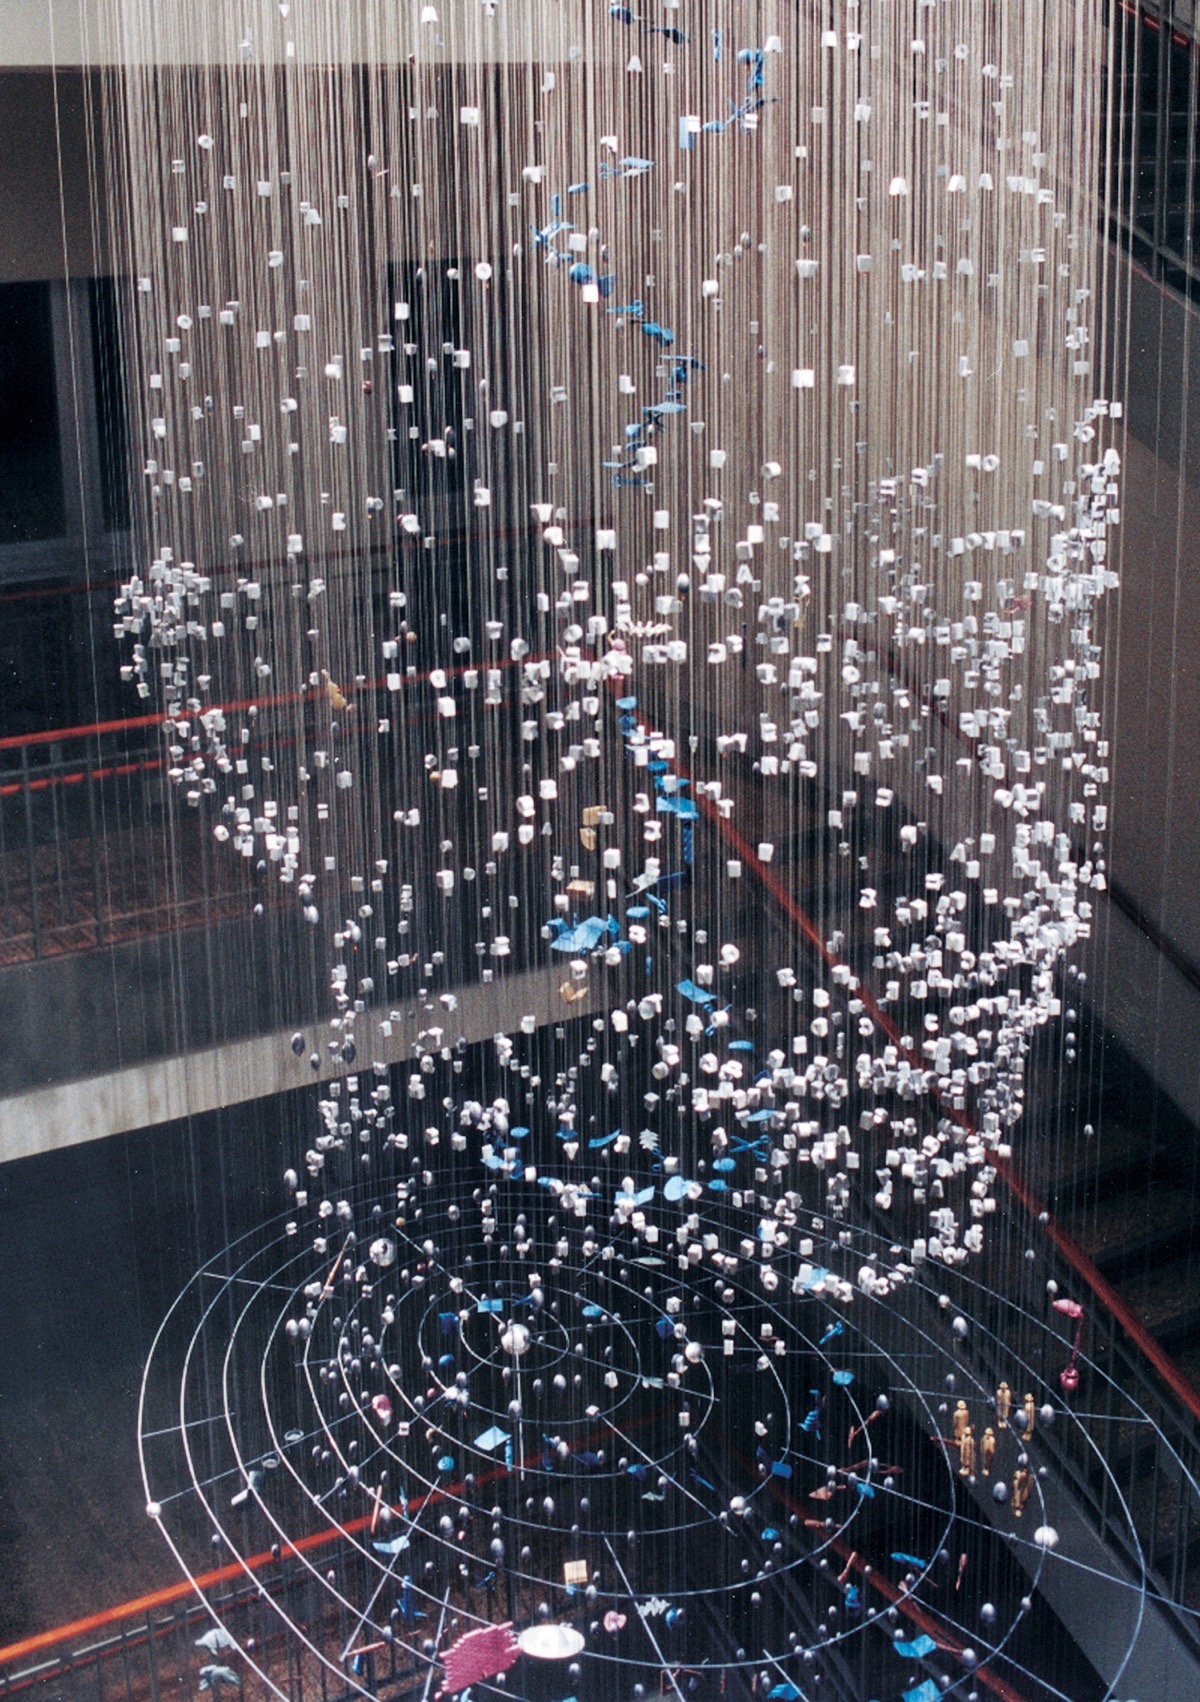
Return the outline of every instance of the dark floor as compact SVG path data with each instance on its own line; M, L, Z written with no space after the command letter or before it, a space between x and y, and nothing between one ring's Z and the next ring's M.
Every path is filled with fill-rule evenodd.
M176 1562L146 1518L137 1449L137 1407L142 1369L160 1319L198 1264L251 1224L282 1208L283 1139L299 1108L294 1096L0 1166L0 1497L0 1646L180 1580Z
M0 1166L0 1530L0 1646L180 1580L176 1562L146 1518L137 1447L137 1407L142 1370L162 1317L195 1270L229 1241L284 1208L282 1173L309 1141L312 1099L305 1092ZM1200 1300L1200 1257L1195 1234L1195 1179L1178 1161L1193 1141L1159 1106L1122 1057L1068 1076L1049 1066L1041 1102L1048 1127L1077 1128L1094 1115L1097 1134L1074 1144L1041 1130L1041 1112L1031 1110L1026 1136L1034 1183L1148 1323L1192 1369ZM1066 1094L1079 1078L1105 1103L1061 1117L1053 1093ZM198 1570L227 1557L193 1556Z

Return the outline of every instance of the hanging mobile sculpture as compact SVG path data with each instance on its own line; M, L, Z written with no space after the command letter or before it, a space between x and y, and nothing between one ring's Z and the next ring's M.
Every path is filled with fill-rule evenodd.
M206 1267L169 1329L210 1286L239 1285L221 1402L188 1353L177 1436L221 1543L242 1554L245 1507L297 1558L334 1533L338 1565L302 1560L340 1628L295 1633L365 1695L383 1659L446 1693L518 1688L560 1663L554 1695L736 1682L784 1697L861 1681L897 1656L876 1633L967 1545L939 1635L910 1645L972 1695L978 1662L1010 1640L968 1595L1012 1579L963 1496L1039 1495L1032 1394L1014 1431L988 1393L1005 1374L1047 1391L1040 1367L973 1320L971 1304L1001 1172L1019 1140L1026 1064L1105 884L1107 750L1098 608L1113 587L1120 462L1099 231L1105 45L1098 8L1058 5L606 5L540 4L114 4L117 205L131 273L130 344L144 459L142 554L116 602L130 685L163 713L176 804L246 866L282 978L324 954L329 1012L293 1037L296 1084L315 1077L312 1135L285 1161L288 1215ZM496 1016L468 1037L461 1010L471 986L490 988ZM171 1534L152 1441L143 1443L152 1510ZM991 1342L977 1376L960 1356L970 1332ZM798 1621L796 1576L823 1580ZM207 1343L217 1318L205 1301L191 1341Z

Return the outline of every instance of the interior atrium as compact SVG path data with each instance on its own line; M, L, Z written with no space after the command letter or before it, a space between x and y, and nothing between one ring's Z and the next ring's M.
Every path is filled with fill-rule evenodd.
M0 1702L409 1700L1194 1702L1200 1694L1200 615L1188 568L1200 536L1200 451L1189 413L1200 275L1200 39L1191 0L0 0L0 1535Z

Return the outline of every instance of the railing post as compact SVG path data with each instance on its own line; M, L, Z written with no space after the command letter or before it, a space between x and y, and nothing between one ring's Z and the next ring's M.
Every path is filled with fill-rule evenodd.
M128 1627L126 1621L122 1621L120 1629L120 1647L122 1671L124 1680L124 1690L125 1702L135 1702L135 1696L130 1669L128 1645ZM97 1662L97 1670L102 1670L101 1663Z
M90 838L93 906L96 947L104 945L105 928L104 924L100 869L99 843L95 789L95 772L101 765L101 749L98 735L95 744L95 762L90 753L90 743L85 749L85 784L87 789L89 830Z
M38 895L38 878L36 854L36 844L30 783L28 747L21 745L21 781L24 807L26 842L26 854L30 894L29 898L31 931L34 958L41 958L40 924L40 911Z
M160 1702L160 1692L156 1646L157 1642L157 1634L152 1615L147 1615L147 1648L148 1670L151 1698L151 1702Z
M0 937L8 938L13 930L13 903L7 853L7 835L5 827L5 805L0 801ZM12 771L4 770L5 776Z
M193 1702L196 1693L195 1680L191 1658L192 1651L190 1635L188 1608L186 1600L180 1600L175 1604L176 1634L180 1677L189 1702Z

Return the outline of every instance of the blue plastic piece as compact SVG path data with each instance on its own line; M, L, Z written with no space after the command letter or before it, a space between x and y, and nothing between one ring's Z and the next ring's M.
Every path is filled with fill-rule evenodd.
M593 916L560 934L551 944L551 950L572 954L591 951L608 932L616 933L615 925L609 926L612 921Z
M920 1659L934 1652L938 1646L928 1634L922 1633L910 1641L898 1641L893 1644L894 1651L904 1659Z

